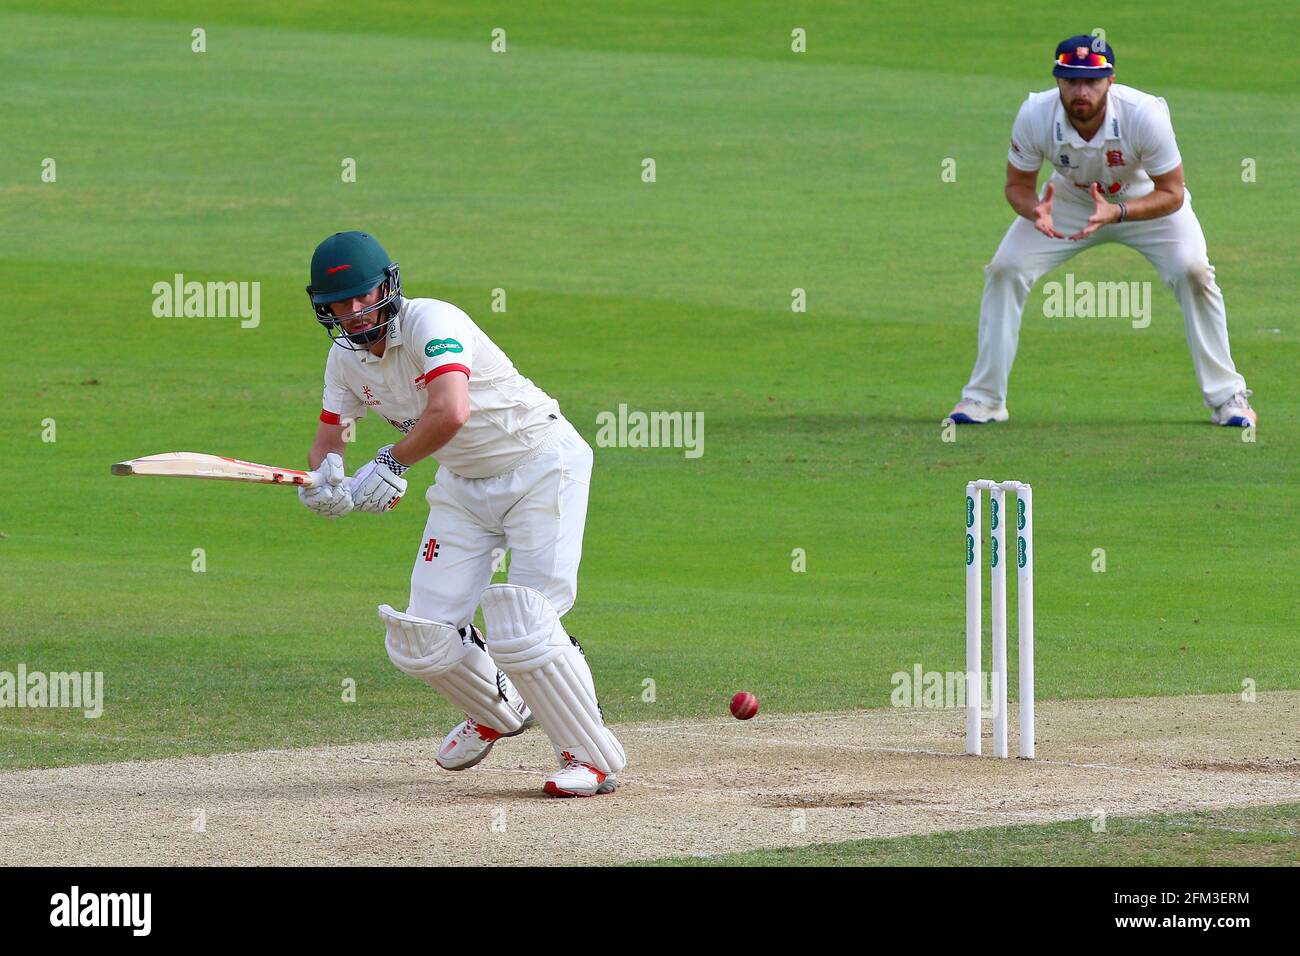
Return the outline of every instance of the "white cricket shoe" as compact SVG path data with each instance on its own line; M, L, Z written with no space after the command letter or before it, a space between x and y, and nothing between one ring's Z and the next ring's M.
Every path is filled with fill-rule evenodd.
M544 783L543 792L551 796L564 797L591 796L613 792L618 786L614 775L601 772L592 766L577 760L570 754L566 752L562 754L565 764L561 770L549 776Z
M1236 393L1224 403L1215 408L1212 417L1212 423L1220 425L1235 427L1244 427L1255 426L1257 422L1256 412L1249 406L1248 397L1252 394L1251 390L1247 389Z
M452 771L466 770L476 765L486 757L498 739L516 736L523 733L537 721L525 708L525 720L520 728L510 733L503 733L479 723L468 717L454 728L444 739L435 758L441 768Z
M504 733L474 720L468 716L445 737L436 756L436 761L443 769L455 771L468 769L476 765L486 757L499 738L518 736L535 724L536 720L516 689L499 670L497 680L499 690L503 695L508 706L522 717L522 725L514 732ZM482 647L482 636L476 627L470 625L472 638Z
M992 422L1006 422L1009 418L1009 414L1005 406L992 406L976 400L963 397L954 408L949 417L954 423L965 424L982 424Z

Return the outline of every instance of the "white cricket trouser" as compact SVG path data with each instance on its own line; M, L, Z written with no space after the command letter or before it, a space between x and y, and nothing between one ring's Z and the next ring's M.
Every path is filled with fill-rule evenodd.
M544 594L562 616L575 602L593 458L592 449L566 419L559 418L546 442L513 471L489 478L464 478L441 466L425 497L431 510L412 573L408 614L460 628L470 623L493 574L494 557L510 550L508 582L530 587Z
M1006 233L993 258L984 270L986 278L981 302L977 360L963 396L996 406L1005 404L1008 379L1017 349L1021 320L1030 289L1039 278L1083 250L1108 242L1119 242L1141 252L1155 268L1162 281L1173 290L1183 312L1185 332L1196 376L1207 405L1217 406L1246 387L1230 356L1224 301L1208 258L1204 234L1192 209L1190 193L1186 193L1180 210L1159 219L1107 224L1085 240L1053 239L1037 231L1031 221L1018 216ZM1055 229L1068 236L1083 228L1094 207L1065 200L1058 195L1052 204Z

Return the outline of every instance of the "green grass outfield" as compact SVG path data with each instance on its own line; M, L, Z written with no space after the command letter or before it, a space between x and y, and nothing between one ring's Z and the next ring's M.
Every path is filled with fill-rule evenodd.
M505 4L321 3L311 9L235 1L212 13L181 2L0 2L0 68L6 80L5 146L0 155L0 279L8 330L0 427L0 670L102 670L108 699L98 721L64 710L0 710L0 769L443 734L453 713L386 660L375 604L403 606L425 516L418 493L435 468L420 464L397 512L324 523L279 489L109 477L111 461L185 448L299 465L315 429L326 344L303 295L312 247L335 229L372 229L401 263L407 294L445 297L467 309L594 443L597 413L619 407L705 413L704 457L669 449L598 448L579 602L567 622L586 644L608 718L617 721L720 715L735 689L756 691L767 713L887 706L893 672L963 667L961 489L968 477L1018 477L1036 484L1037 693L1054 698L1211 693L1300 687L1295 646L1300 335L1295 306L1300 118L1296 60L1277 41L1300 33L1294 3L1200 12L1178 3L1094 4L1080 22L1051 4L1021 4L1015 23L971 3L754 4L706 14L684 0L525 12ZM972 365L982 270L1013 215L1001 197L1008 130L1025 94L1048 87L1050 50L1063 35L1106 27L1125 82L1166 97L1228 309L1234 352L1263 420L1255 442L1206 423L1173 297L1134 251L1103 248L1067 266L1080 280L1153 282L1153 322L1042 318L1041 288L1031 297L1011 392L1012 423L944 440L940 425ZM151 286L179 272L189 279L261 282L261 321L153 318ZM384 422L363 421L352 468L395 434ZM792 28L808 30L808 53L789 52ZM508 53L489 51L492 28L506 28ZM807 290L808 312L791 313L791 289ZM489 311L495 287L507 289L508 312ZM343 158L357 160L357 182L339 181ZM190 52L193 28L206 29L207 53ZM644 158L656 159L657 182L640 181ZM40 181L45 158L57 161L57 183ZM1257 162L1257 182L1242 182L1242 159Z
M1136 817L1108 817L1103 831L1095 831L1093 818L1054 823L951 831L922 836L861 840L710 856L663 859L650 864L669 866L1265 866L1300 866L1300 804Z

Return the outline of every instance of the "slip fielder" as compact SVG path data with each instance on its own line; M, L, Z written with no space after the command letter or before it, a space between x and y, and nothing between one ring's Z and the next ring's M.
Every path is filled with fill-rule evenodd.
M950 417L959 424L1007 421L1007 382L1017 347L1021 319L1029 291L1036 280L1080 251L1107 242L1120 242L1144 254L1179 301L1196 377L1215 424L1245 427L1257 423L1244 378L1237 372L1230 355L1224 301L1207 256L1205 238L1193 209L1165 100L1114 82L1115 55L1108 43L1090 36L1074 36L1058 45L1053 72L1057 87L1028 96L1015 121L1008 156L1006 198L1018 214L988 266L981 303L977 358L972 375ZM1039 169L1045 161L1055 168L1040 197L1034 193Z
M315 316L333 339L325 369L323 408L308 464L327 478L321 486L298 491L306 507L329 518L357 510L382 514L396 506L408 486L401 473L432 454L439 462L434 485L425 493L430 515L416 555L406 612L380 605L388 656L399 669L429 684L466 716L444 739L435 759L447 770L465 770L481 761L499 738L514 736L540 720L562 767L546 779L543 790L552 796L588 796L612 792L626 759L621 744L603 724L591 673L578 642L567 633L560 619L574 604L593 457L591 449L561 413L557 402L526 378L462 310L445 301L402 297L398 266L370 234L342 231L321 242L312 257L309 293ZM383 416L405 437L383 448L349 480L343 475L344 423L369 411ZM491 585L494 553L512 553L507 584ZM486 635L471 623L479 605L483 606Z

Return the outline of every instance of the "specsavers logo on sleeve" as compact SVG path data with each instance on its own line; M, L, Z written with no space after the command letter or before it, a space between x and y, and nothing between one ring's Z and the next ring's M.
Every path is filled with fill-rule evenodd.
M445 339L435 339L431 340L426 344L425 349L426 355L432 358L437 357L446 353L458 353L463 352L463 346L456 340L452 338Z

